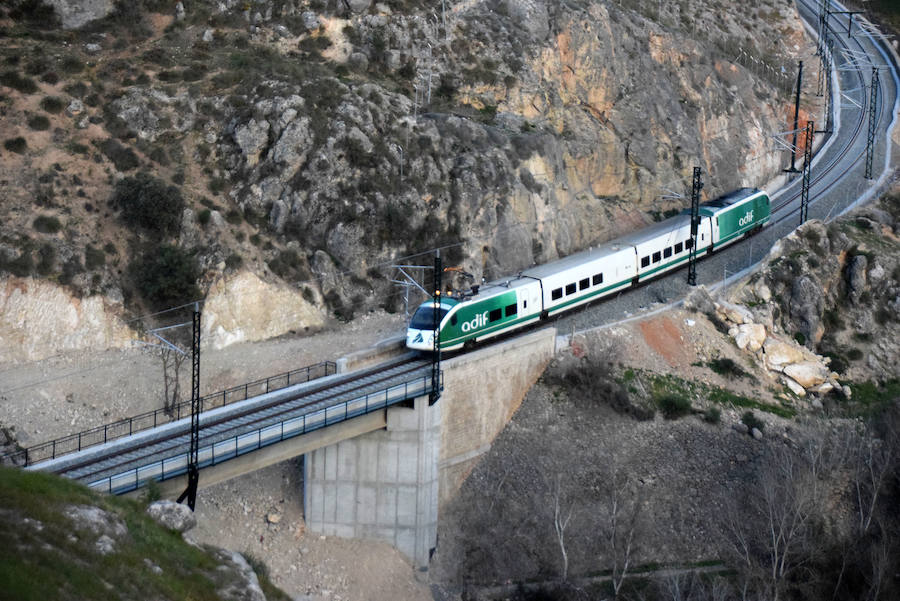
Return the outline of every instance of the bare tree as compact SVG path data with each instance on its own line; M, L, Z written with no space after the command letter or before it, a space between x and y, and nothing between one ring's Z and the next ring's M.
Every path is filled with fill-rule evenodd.
M640 537L639 530L643 526L640 495L634 490L631 476L627 471L621 470L614 455L609 463L608 487L606 491L605 505L606 515L601 518L605 526L604 540L611 572L611 581L615 597L618 598L632 565Z
M825 455L816 444L797 453L787 447L772 448L757 476L756 490L746 496L744 503L734 503L724 515L724 525L732 550L742 563L745 597L754 588L761 588L765 597L777 601L783 592L784 584L793 571L805 565L810 559L810 535L812 524L818 515L822 491L820 479Z
M180 400L181 389L180 384L180 374L182 366L188 355L175 348L165 346L159 348L159 352L163 374L163 389L164 411L171 416Z
M564 581L568 579L568 556L565 544L565 531L572 517L574 506L574 502L569 502L567 510L562 507L561 496L561 482L562 478L561 474L557 474L553 498L554 504L554 525L557 541L559 546L563 564L562 577Z

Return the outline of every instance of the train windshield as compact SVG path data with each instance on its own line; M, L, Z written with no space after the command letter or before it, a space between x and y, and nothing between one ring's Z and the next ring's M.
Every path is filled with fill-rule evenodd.
M429 304L420 306L413 316L409 326L410 329L423 330L434 330L434 306ZM438 308L438 321L439 323L448 312L448 309Z

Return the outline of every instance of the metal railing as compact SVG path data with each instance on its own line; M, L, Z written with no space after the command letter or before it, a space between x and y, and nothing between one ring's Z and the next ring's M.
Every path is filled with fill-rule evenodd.
M292 418L199 447L199 468L209 467L273 444L356 417L377 411L410 399L427 395L431 389L431 375L427 374L391 387ZM125 494L141 487L151 480L161 481L177 477L187 472L188 457L186 452L119 473L88 483L89 487L113 494ZM443 385L443 373L441 373L441 388Z
M10 462L20 466L26 466L52 459L111 441L178 420L191 414L191 400L183 401L168 409L160 409L99 426L82 432L9 453L0 457L0 463ZM293 385L309 381L336 373L336 363L329 361L316 364L247 383L210 394L200 398L200 412L220 407Z

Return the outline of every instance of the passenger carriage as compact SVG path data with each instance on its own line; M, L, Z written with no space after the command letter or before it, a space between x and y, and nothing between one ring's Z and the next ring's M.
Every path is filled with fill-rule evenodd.
M442 296L439 306L440 345L443 350L452 351L479 340L490 338L571 309L645 281L682 266L689 260L691 249L691 219L689 211L602 245L547 264L526 269L515 276L495 281L456 295ZM763 190L744 188L700 205L697 237L698 256L725 246L761 228L770 218L769 198ZM434 300L422 304L411 319L407 334L407 346L412 349L427 351L433 350Z

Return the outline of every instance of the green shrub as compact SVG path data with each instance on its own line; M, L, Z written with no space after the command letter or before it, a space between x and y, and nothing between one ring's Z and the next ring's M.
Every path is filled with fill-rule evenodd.
M657 401L660 409L666 419L675 419L690 414L692 409L690 400L685 397L677 395L667 395L662 397Z
M32 94L38 91L38 87L34 81L30 78L21 76L18 72L10 70L0 74L0 84L14 89L24 94Z
M101 249L96 248L88 243L85 249L85 267L89 270L93 270L104 266L106 259L105 252Z
M49 275L55 271L56 259L56 250L51 244L43 244L38 251L39 260L36 269L39 274L45 276Z
M130 275L140 295L154 311L181 305L196 300L200 295L196 282L199 276L199 270L194 256L176 246L164 244L146 253L129 266Z
M49 129L50 125L50 121L46 116L42 115L34 115L28 118L27 123L30 129L37 131L45 131Z
M51 85L56 85L60 80L58 73L52 72L47 72L41 75L40 79L44 82Z
M232 253L227 257L225 262L226 268L231 269L237 269L242 265L243 261L242 257L236 253Z
M765 425L759 418L758 419L752 411L746 411L742 416L741 421L752 431L753 427L763 432Z
M798 331L797 333L796 331L793 337L796 342L801 345L805 345L806 339L806 337L804 333Z
M62 71L69 74L73 74L80 73L84 68L84 63L78 58L69 54L63 60L60 66Z
M243 222L243 218L242 214L238 211L234 209L230 209L226 214L226 221L230 224L237 225Z
M197 215L197 220L200 225L205 226L210 222L211 218L211 209L202 209Z
M47 96L41 100L40 106L45 111L52 114L59 114L65 107L65 103L61 98L53 96Z
M862 359L864 355L862 351L858 348L852 347L847 350L846 354L848 359L854 361L858 361Z
M40 215L34 219L33 226L35 230L41 233L54 234L58 232L62 229L62 225L57 217L48 215Z
M730 379L744 377L748 375L736 362L729 358L719 358L709 361L707 365L716 373Z
M719 424L721 417L721 410L717 407L710 407L704 411L703 416L703 420L708 423L715 424Z
M4 141L4 147L6 150L20 154L24 153L27 148L27 142L23 137L19 136L19 137L8 139Z
M0 266L4 270L18 277L25 277L31 274L34 268L33 258L29 249L25 249L19 256L7 262L0 252Z
M134 230L140 230L154 234L160 238L177 234L180 227L181 216L185 203L179 190L173 186L168 186L164 182L145 173L140 173L133 177L126 177L117 183L110 203L121 211L121 219Z
M100 143L99 147L102 153L113 162L117 170L122 171L128 171L134 169L140 165L137 155L129 148L124 146L116 140L112 138L108 139Z

